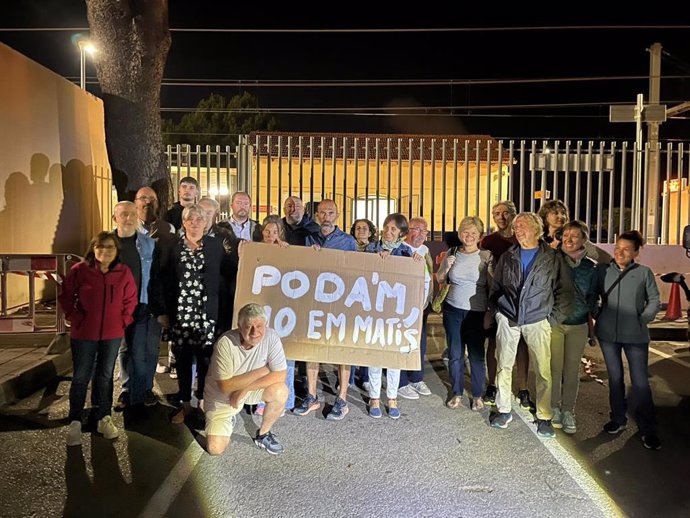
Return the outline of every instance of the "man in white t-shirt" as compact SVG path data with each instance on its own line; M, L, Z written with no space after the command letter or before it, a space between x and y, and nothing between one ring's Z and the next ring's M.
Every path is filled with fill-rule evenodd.
M222 454L229 445L235 418L245 404L255 405L262 401L266 403L261 425L254 439L256 445L272 454L280 454L284 449L270 429L280 416L288 396L286 383L287 363L280 338L274 330L267 327L267 318L262 306L251 302L240 309L238 315L238 327L222 335L215 345L207 376L204 398L206 418L207 450L210 455Z

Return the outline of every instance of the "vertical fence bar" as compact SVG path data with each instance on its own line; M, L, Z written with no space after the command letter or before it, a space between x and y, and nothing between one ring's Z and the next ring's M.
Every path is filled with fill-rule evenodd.
M605 163L604 150L604 142L600 140L599 154L600 164L598 170L597 216L596 215L597 223L596 242L601 242L603 219L603 180Z
M452 231L457 229L458 197L458 140L456 137L453 141L453 187L453 204L452 227Z
M442 197L441 212L442 216L441 221L441 228L442 236L446 231L446 210L447 188L447 164L446 153L447 139L442 139Z
M491 221L491 179L492 173L491 169L492 163L492 155L491 142L489 139L486 143L487 150L486 161L486 168L487 172L486 181L486 216L484 220L487 224ZM477 215L481 218L480 214Z
M205 145L205 161L206 169L207 187L207 191L210 191L211 187L211 150L210 145ZM220 186L216 184L216 190L218 194L212 197L215 198L220 193Z
M469 172L470 158L469 139L466 139L464 143L464 171L465 189L464 210L463 212L464 216L467 216L469 212ZM455 230L457 228L457 224L454 227Z
M581 176L582 145L582 141L577 141L576 146L576 150L575 173L576 177L575 184L575 219L581 219L580 211L581 191Z
M310 200L314 201L314 150L314 136L310 136L309 139L309 188Z
M509 143L508 169L508 190L507 194L504 199L508 199L512 200L514 195L513 191L514 181L514 140L510 140Z
M376 162L375 171L375 212L377 221L381 220L380 219L380 158L380 139L378 136L375 140L375 158Z
M419 155L420 171L419 204L419 213L420 217L424 217L424 172L425 160L424 143L424 139L420 137L419 144ZM429 221L430 225L432 236L433 234L433 221Z
M671 215L670 211L671 193L671 180L672 158L672 144L668 142L666 152L666 184L663 190L662 197L662 228L660 233L662 240L662 244L670 245L670 219ZM679 175L678 181L676 213L680 212L682 192L680 177Z
M267 195L265 204L266 206L266 215L272 214L271 205L271 194L272 184L271 180L272 158L272 136L267 134L267 166L266 171L267 175L266 190L266 195ZM257 203L259 203L258 196L257 194Z
M337 138L333 137L331 142L332 148L332 180L331 184L334 196L336 195L337 181L337 161L336 156ZM344 155L342 160L344 168L348 158ZM342 203L345 204L345 197L346 193L343 193L343 198Z
M323 135L320 139L320 146L321 154L320 152L321 168L321 199L325 199L325 178L326 174L325 153L325 138ZM331 198L336 202L335 192L333 192Z
M255 219L258 221L260 217L260 169L261 157L260 136L256 134L256 149L257 157L256 180L256 195L255 200L256 206ZM270 156L267 154L269 160L270 162ZM247 192L250 196L251 198L251 193ZM251 206L250 211L251 213Z
M611 143L610 155L611 155L612 166L609 172L609 194L608 203L607 234L606 243L611 243L614 230L614 195L615 179L614 175L616 159L616 143L615 141Z
M585 221L588 227L591 229L591 217L592 195L592 176L593 162L594 158L593 151L594 141L589 141L587 153L586 190L586 208Z
M387 213L391 215L392 189L392 173L391 169L392 161L391 157L392 149L392 143L390 137L386 139L387 170L387 196L386 194L387 202ZM397 205L395 211L395 212L399 212Z
M216 164L216 183L218 187L219 194L223 194L223 190L221 188L221 180L222 176L226 177L226 188L229 194L230 188L230 166L228 163L224 176L222 174L221 151L220 146L216 144L213 154L215 158Z
M649 184L649 173L650 175L649 166L649 142L644 143L643 166L643 174L640 179L642 183L638 192L642 195L643 201L641 219L641 231L646 240L649 234L648 223L648 198L646 188Z
M282 155L282 135L279 134L277 144L278 148L277 153L278 180L278 187L277 185L278 193L278 200L279 210L281 209L280 204L283 199L283 178Z
M288 136L287 141L288 150L287 148L288 172L288 195L294 195L292 177L293 179L293 173L292 175L293 170L292 151L293 148L292 143L292 136ZM312 214L312 217L315 217L315 214Z
M365 191L365 218L372 220L374 218L369 215L369 154L370 138L366 136L365 141L364 157ZM379 226L378 221L375 222L377 227Z
M298 136L298 150L299 172L299 197L304 200L304 196L303 187L304 189L303 180L304 169L303 158L303 136ZM310 204L311 202L313 208L313 199L310 199Z
M358 198L359 188L359 161L358 150L359 138L355 136L354 141L354 185L353 198L354 202L353 211L353 219L361 219L361 215L358 210L356 212Z
M398 138L397 151L398 177L398 204L397 202L398 211L402 213L403 210L402 205L402 184L403 180L402 173L402 138ZM412 217L412 215L408 213L408 219Z
M537 162L538 158L536 154L536 147L537 143L533 139L531 149L531 155L534 162L530 168L530 175L531 189L529 194L530 198L530 212L535 212L535 202L536 180L536 172Z
M549 162L547 154L548 146L548 142L543 140L542 145L542 154L545 158L544 163L544 168L541 169L541 175L540 184L541 195L539 205L540 208L547 200L547 193L546 193L548 185L547 178L547 173Z
M348 197L347 184L347 166L349 154L347 144L347 137L343 137L342 145L343 167L343 207L340 208L342 212L343 216L343 221L347 221L347 201ZM334 145L334 162L335 160L335 147Z
M519 197L519 212L524 212L525 207L524 200L525 184L526 148L526 144L525 140L520 140L520 166Z
M619 224L618 235L619 235L626 231L625 224L625 212L626 208L625 203L625 197L627 174L626 167L627 169L627 162L628 144L627 142L623 142L621 153L621 182L619 200Z
M408 142L408 159L409 165L408 188L408 194L409 204L408 210L411 218L413 214L413 198L412 200L413 192L413 139L409 137ZM418 215L422 218L421 214Z
M565 161L564 174L564 199L567 206L571 207L570 202L570 189L569 185L570 179L570 173L571 165L570 161L571 145L571 141L567 140L565 144L565 156L564 163Z
M435 158L436 148L436 139L432 137L431 142L430 152L431 156L430 159L431 175L430 206L431 231L433 236L435 226L435 192L436 178L435 166L436 162Z
M475 140L475 199L474 216L480 216L480 182L481 160L481 140Z
M559 147L560 143L557 139L554 142L554 160L553 179L553 199L555 200L560 199L559 194L559 175L560 171L559 164ZM567 200L564 201L567 207Z
M498 149L497 147L498 155L497 159L498 165L497 176L498 180L497 201L502 200L503 198L503 188L502 184L503 176L503 141L499 139L498 144ZM491 220L489 219L486 223L487 229ZM489 206L489 218L491 215L491 209Z

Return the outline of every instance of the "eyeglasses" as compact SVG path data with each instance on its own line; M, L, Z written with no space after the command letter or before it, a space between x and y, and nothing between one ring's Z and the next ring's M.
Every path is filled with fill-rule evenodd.
M497 212L493 212L492 215L495 217L502 216L505 218L507 218L512 214L508 211L495 211Z
M409 230L412 231L418 232L422 234L428 234L429 232L428 230L420 227L410 227Z
M156 196L141 195L141 196L136 197L136 200L153 201L157 200Z
M99 244L94 246L95 249L104 250L110 250L118 248L114 245L103 245Z

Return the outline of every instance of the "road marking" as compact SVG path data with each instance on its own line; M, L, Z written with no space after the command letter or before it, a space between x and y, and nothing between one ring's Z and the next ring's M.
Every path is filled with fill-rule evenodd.
M681 360L672 355L665 353L654 348L650 346L649 350L658 355L666 359L668 359L685 367L690 368L690 364L687 362Z
M531 413L528 419L522 410L513 411L527 426L533 434L539 438L543 445L596 506L597 506L605 517L621 517L625 516L622 511L616 503L599 484L561 444L556 439L543 439L536 435L536 428L533 426Z
M194 439L189 445L183 454L169 474L151 498L146 506L139 516L141 518L160 518L165 516L170 506L174 501L199 461L204 451Z

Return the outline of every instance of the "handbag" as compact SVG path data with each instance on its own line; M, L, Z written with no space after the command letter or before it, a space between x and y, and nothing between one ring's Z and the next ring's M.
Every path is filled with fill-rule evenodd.
M431 306L433 311L437 313L441 313L442 309L443 303L448 293L450 287L450 283L446 283L441 285L439 291L433 300ZM456 255L457 247L453 247L447 252L451 255Z

